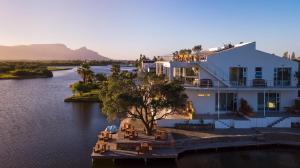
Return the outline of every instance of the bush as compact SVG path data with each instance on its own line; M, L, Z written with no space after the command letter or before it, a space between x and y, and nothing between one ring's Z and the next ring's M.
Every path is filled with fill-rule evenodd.
M91 91L92 87L92 86L88 84L84 84L82 81L78 81L80 82L77 82L73 84L72 85L72 90L74 93L78 93L80 94L85 93Z
M252 106L251 108L249 104L248 106L248 102L244 99L242 98L241 97L240 102L239 112L243 113L245 115L251 115L253 112Z

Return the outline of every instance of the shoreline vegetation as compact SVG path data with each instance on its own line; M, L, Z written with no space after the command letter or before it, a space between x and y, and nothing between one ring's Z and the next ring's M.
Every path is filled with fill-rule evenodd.
M95 102L99 103L100 102L99 95L99 88L102 82L108 79L106 77L104 74L100 73L96 74L91 70L90 66L87 62L83 62L79 68L78 66L77 73L81 76L81 80L74 83L70 85L70 87L73 93L73 95L64 99L64 102Z
M42 66L38 64L31 64L21 63L17 64L15 63L11 63L1 62L0 65L0 79L24 79L43 78L49 78L53 77L53 73L45 66Z
M92 90L92 91L85 93L79 94L75 94L71 96L64 99L64 102L93 102L98 103L100 102L99 95L97 90Z
M57 71L70 70L74 68L71 67L47 67L48 70L53 71Z

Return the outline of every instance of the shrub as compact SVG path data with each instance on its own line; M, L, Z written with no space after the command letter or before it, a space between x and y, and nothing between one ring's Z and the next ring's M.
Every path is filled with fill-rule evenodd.
M78 93L80 94L85 93L91 91L91 89L92 89L90 85L86 84L85 85L82 81L78 81L80 82L77 82L73 84L72 85L72 90L74 93Z
M248 102L244 99L242 98L241 97L240 102L239 112L243 113L245 115L251 115L253 112L252 106L251 108L249 104L248 106Z

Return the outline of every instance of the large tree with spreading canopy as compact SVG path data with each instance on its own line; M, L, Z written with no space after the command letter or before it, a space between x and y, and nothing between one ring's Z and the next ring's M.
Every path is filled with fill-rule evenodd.
M135 75L128 72L121 72L117 75L115 74L109 77L107 81L102 84L100 91L100 97L102 104L102 112L107 116L109 120L113 120L119 118L124 118L126 117L141 120L145 128L147 134L150 135L153 133L154 123L158 120L163 119L169 115L176 113L184 113L187 99L187 96L184 92L184 87L177 81L173 81L169 82L162 77L151 74L146 74L141 78L137 78Z

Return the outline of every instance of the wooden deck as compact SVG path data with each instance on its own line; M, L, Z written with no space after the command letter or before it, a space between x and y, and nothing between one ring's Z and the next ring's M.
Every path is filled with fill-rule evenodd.
M173 148L174 149L170 148L171 149L154 149L151 153L147 154L137 154L137 152L135 151L122 150L118 150L108 151L101 154L99 153L92 153L92 158L95 159L139 159L150 158L148 159L155 158L170 158L174 159L177 158L177 151Z

